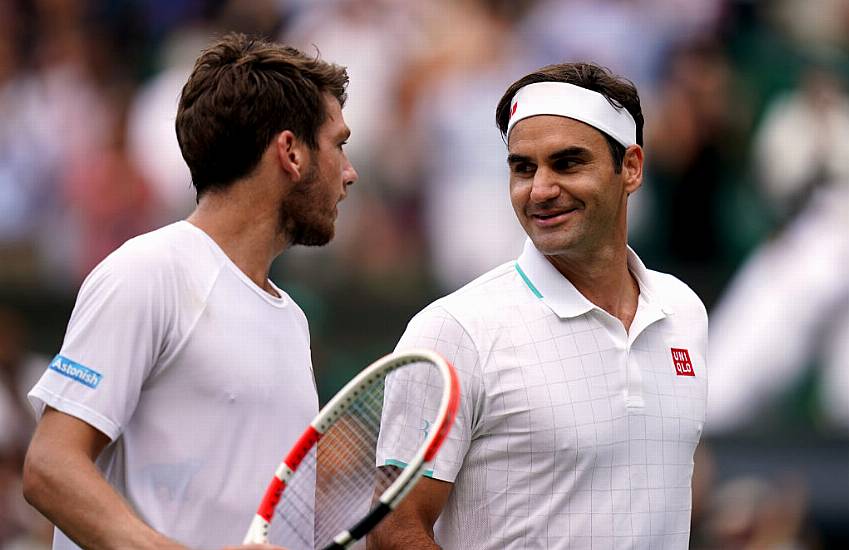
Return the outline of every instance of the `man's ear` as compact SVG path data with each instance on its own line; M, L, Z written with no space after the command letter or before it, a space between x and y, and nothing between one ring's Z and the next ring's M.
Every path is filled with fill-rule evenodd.
M277 135L274 144L277 159L283 172L287 174L292 181L299 181L304 173L309 161L307 147L304 143L300 140L290 130L286 130Z
M625 190L629 195L637 190L641 187L643 176L643 169L644 157L642 147L638 145L632 145L626 149L622 164L622 174Z

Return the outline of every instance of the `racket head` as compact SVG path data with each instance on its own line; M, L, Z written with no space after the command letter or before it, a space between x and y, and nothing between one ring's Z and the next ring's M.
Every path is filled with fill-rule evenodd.
M245 544L273 542L294 550L302 548L346 548L361 539L406 496L425 471L453 425L459 403L459 381L453 367L440 355L430 350L414 349L392 353L379 359L359 373L324 406L286 456L268 487L244 540ZM431 395L435 388L439 400L433 425L421 442L413 458L402 468L390 465L378 465L376 458L377 441L381 425L386 377L390 374L428 380Z

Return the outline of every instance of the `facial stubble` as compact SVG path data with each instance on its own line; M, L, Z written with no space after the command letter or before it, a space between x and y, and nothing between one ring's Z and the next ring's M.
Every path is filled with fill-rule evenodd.
M290 245L317 246L323 246L331 241L335 232L335 220L320 210L321 204L316 202L321 200L321 180L318 168L317 162L313 161L300 181L295 186L280 208L280 220L282 232L289 236Z

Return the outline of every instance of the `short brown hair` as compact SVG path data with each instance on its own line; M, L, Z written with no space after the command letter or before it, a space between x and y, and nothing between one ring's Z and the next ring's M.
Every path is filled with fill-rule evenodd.
M509 87L499 102L496 111L496 123L502 135L506 137L512 99L519 89L529 84L541 82L561 82L576 85L600 93L616 108L625 108L632 116L636 123L636 140L638 145L643 145L643 129L644 121L639 97L636 87L630 80L616 75L607 69L593 63L577 62L549 65L541 68L519 79ZM625 148L610 136L602 132L607 140L617 172L621 169Z
M203 51L182 91L176 118L176 133L183 157L188 165L199 197L207 190L226 187L234 181L252 172L275 135L289 129L311 148L317 147L317 130L327 118L323 95L328 92L344 106L348 76L344 67L306 56L297 49L231 32Z

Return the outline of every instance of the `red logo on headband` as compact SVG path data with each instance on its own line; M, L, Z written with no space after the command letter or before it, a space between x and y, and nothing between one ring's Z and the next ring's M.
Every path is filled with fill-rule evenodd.
M518 102L517 102L513 104L511 111L510 117L514 116L518 106Z

